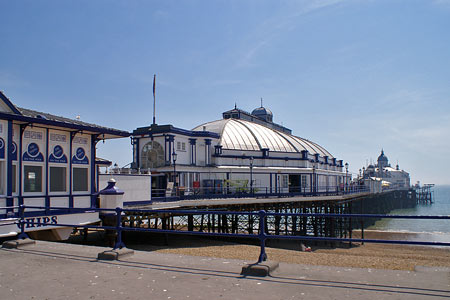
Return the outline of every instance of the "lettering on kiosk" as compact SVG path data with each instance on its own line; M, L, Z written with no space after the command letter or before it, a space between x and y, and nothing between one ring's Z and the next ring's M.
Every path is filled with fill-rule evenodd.
M57 225L58 223L58 217L56 216L50 216L46 217L39 217L29 218L25 219L25 228L30 228L43 227L53 225ZM19 228L20 230L20 224L16 224Z

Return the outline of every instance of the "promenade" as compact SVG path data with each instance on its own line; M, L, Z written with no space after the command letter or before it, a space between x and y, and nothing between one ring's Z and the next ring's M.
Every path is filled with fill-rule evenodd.
M124 257L121 261L97 261L97 254L110 248L38 241L33 245L18 249L0 249L0 299L7 299L310 299L431 299L450 298L450 274L448 269L428 267L417 267L415 271L380 270L356 268L302 265L281 263L279 270L269 277L244 277L240 275L241 268L244 264L254 262L232 259L187 256L183 255L136 251L133 256Z

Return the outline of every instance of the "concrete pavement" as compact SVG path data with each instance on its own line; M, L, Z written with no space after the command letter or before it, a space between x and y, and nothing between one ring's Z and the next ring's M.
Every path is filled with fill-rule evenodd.
M244 264L252 261L233 260L204 257L183 256L140 251L135 251L134 255L126 257L119 261L97 261L97 254L109 248L37 241L35 245L27 246L20 249L0 249L0 299L375 299L433 299L450 298L450 274L448 269L418 267L416 272L300 265L280 263L279 269L271 276L262 278L256 277L244 277L239 275Z

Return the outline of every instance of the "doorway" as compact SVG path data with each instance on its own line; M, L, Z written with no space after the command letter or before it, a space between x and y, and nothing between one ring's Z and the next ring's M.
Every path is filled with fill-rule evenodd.
M290 174L289 177L289 193L296 193L301 192L301 177L300 175L296 175Z
M159 175L152 175L151 188L151 194L152 198L155 197L164 197L165 195L166 190L167 186L167 176L163 174Z

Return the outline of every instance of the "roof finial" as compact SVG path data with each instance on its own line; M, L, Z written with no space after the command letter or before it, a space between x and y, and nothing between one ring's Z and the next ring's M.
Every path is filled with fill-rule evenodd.
M261 96L261 107L263 107L263 100Z
M237 109L237 103L235 101L235 109Z

